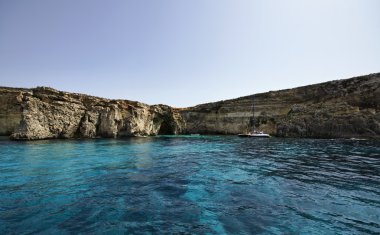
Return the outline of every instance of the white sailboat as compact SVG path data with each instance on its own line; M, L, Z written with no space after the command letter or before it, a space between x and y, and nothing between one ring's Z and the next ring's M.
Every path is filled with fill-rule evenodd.
M270 138L271 136L269 134L265 133L262 131L257 131L255 128L255 119L254 114L255 110L254 97L253 95L252 110L252 131L246 134L238 134L239 137L248 137L265 138Z

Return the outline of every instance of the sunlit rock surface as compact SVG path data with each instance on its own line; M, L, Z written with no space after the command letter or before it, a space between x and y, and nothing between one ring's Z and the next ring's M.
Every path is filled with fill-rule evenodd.
M250 131L253 125L258 129L275 136L288 137L339 138L363 137L368 138L380 138L380 73L343 80L335 81L291 89L258 94L239 98L180 109L162 105L149 105L138 102L125 100L113 100L79 94L58 91L51 88L39 87L32 89L24 89L0 87L0 135L9 135L14 139L23 139L27 140L61 138L84 138L142 136L162 134L236 134ZM255 120L252 119L252 109L253 99L255 104Z
M33 89L23 89L1 88L0 99L1 103L0 116L1 124L0 129L0 133L4 135L10 135L14 139L24 139L28 140L39 139L64 138L85 138L108 137L139 136L162 134L177 134L182 131L183 121L176 111L168 106L162 105L155 105L151 106L137 102L122 100L111 100L79 94L67 93L44 87L40 87Z
M288 137L343 138L359 137L380 138L380 73L368 75L344 80L340 80L291 89L263 93L252 96L243 97L235 99L200 105L182 110L181 114L187 125L183 132L190 133L237 134L251 130L254 122L256 128L276 136ZM252 107L253 99L255 104L255 121L252 120Z

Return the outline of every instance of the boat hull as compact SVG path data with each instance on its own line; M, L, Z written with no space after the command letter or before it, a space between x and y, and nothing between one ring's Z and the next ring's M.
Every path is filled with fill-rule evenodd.
M252 138L250 137L257 138L268 138L272 137L268 134L240 134L238 135L239 137Z

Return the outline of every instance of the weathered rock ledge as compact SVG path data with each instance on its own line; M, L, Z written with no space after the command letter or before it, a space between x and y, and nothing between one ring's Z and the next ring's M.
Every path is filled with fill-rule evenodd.
M380 73L364 76L289 89L258 94L254 95L255 105L255 123L252 123L252 104L253 96L248 96L235 99L200 105L182 110L181 114L186 124L183 132L192 133L237 134L250 129L253 124L259 129L276 136L285 137L328 138L350 138L355 137L380 139Z
M51 88L41 87L32 89L0 88L0 135L10 135L11 139L24 140L46 139L63 138L86 138L107 137L140 136L162 134L177 134L182 132L183 121L178 113L170 107L165 105L155 105L151 106L138 102L123 100L112 100L79 94L70 93L57 91Z
M51 88L41 87L29 89L0 87L0 135L9 135L12 139L21 140L49 139L58 138L91 138L106 137L111 138L129 136L141 136L163 134L238 134L249 130L253 124L257 128L276 136L287 137L334 138L343 138L360 137L380 139L380 73L348 79L335 81L279 91L273 91L254 95L255 105L255 121L252 120L252 104L253 96L248 96L235 99L200 105L188 108L178 109L163 105L149 105L138 102L125 100L113 100L79 94L58 91Z

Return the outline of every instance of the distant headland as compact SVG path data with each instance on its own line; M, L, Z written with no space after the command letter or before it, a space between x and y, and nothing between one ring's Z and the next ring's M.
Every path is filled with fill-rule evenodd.
M0 87L0 135L7 136L16 140L21 140L87 138L110 138L134 136L145 136L167 134L237 134L247 130L253 126L274 136L283 137L322 138L369 138L380 139L380 73L278 91L273 91L212 103L203 104L187 108L175 108L165 105L149 105L138 102L126 100L113 100L80 94L64 92L45 87L39 87L31 89ZM252 103L253 95L255 100L255 120L252 124Z

